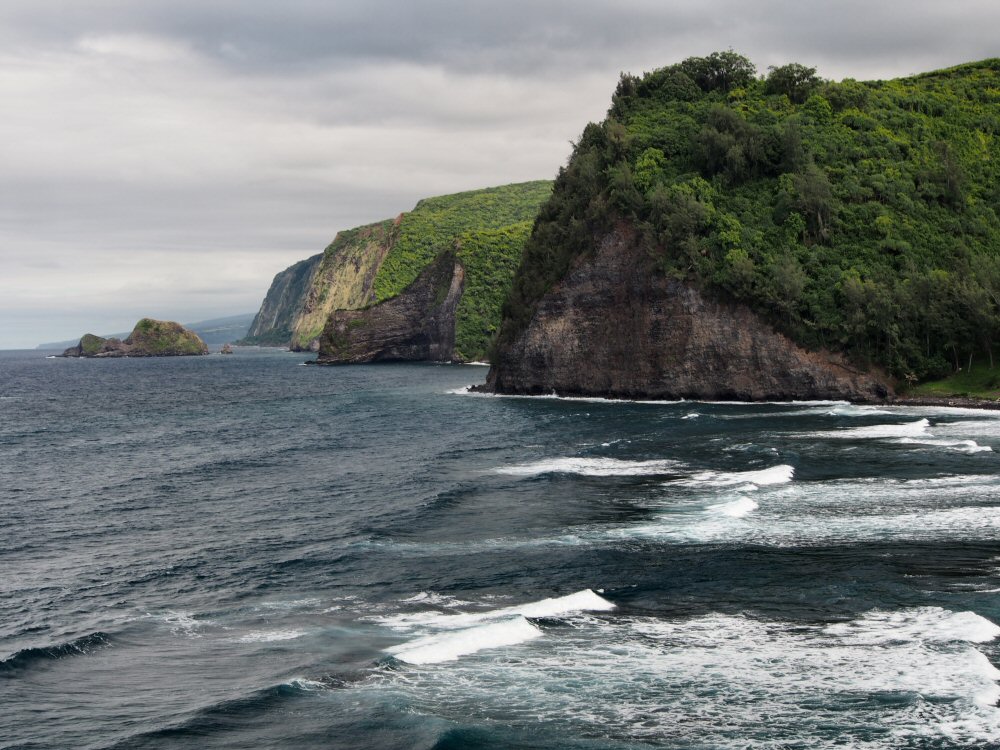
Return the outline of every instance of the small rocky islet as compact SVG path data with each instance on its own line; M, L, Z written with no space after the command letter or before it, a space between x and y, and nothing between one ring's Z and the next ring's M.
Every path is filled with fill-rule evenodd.
M205 355L209 353L208 347L199 336L178 323L171 321L162 321L144 317L138 322L129 336L124 339L99 337L93 334L85 334L76 346L66 349L61 356L71 358L102 358L149 357Z

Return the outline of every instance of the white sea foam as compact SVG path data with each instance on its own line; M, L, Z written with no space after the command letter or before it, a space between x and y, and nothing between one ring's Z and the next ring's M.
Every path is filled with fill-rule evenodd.
M847 439L879 439L920 436L927 434L930 423L928 419L923 418L915 421L899 424L880 424L860 427L810 433L815 437L827 437Z
M197 620L193 613L188 612L170 611L158 617L164 622L170 625L171 632L175 634L182 634L191 637L200 637L199 629L206 624L211 624L210 620Z
M505 399L548 400L554 400L571 402L610 404L649 405L651 406L674 405L687 403L685 399L675 400L639 400L597 397L575 396L561 396L554 393L535 395L485 393L468 390L469 386L465 388L448 390L449 394L474 396L475 397Z
M830 409L822 410L823 414L830 416L859 417L866 417L872 415L884 415L893 413L890 410L868 405L839 404Z
M412 664L432 664L455 660L462 656L472 654L483 650L515 645L541 637L544 633L522 616L503 621L491 623L421 638L387 649L391 653L399 659Z
M302 599L279 601L269 601L261 602L258 607L264 610L274 610L283 611L306 608L314 608L320 604L320 600L316 598L304 598Z
M784 484L792 481L794 474L794 467L787 465L777 465L766 469L736 472L721 472L709 471L696 473L682 483L690 483L721 487L746 483L761 486Z
M492 722L528 729L542 722L557 729L562 725L578 737L582 724L605 741L722 748L777 747L805 744L818 750L846 747L875 750L925 746L967 748L994 747L1000 740L1000 714L995 707L1000 673L974 645L990 640L997 630L990 622L971 613L925 607L891 613L872 612L838 625L763 620L740 615L713 614L669 620L642 617L582 618L517 653L517 659L457 659L477 644L468 630L397 647L397 656L448 662L441 668L379 673L366 687L404 693L413 707L455 721ZM527 621L509 622L506 635L480 633L483 649L519 638L538 638Z
M535 476L545 474L573 474L583 476L634 476L668 474L676 472L680 464L672 460L656 460L634 461L610 458L587 458L565 457L495 468L495 473L517 476Z
M322 682L305 678L294 678L285 683L290 686L305 691L315 691L327 689L327 685Z
M738 518L743 517L755 510L759 508L758 503L749 498L742 497L732 501L708 506L707 510L711 512L718 513L729 517Z
M441 629L450 629L466 628L493 621L510 619L516 617L555 617L583 611L608 611L614 609L615 605L602 597L589 588L576 593L492 610L455 614L444 614L437 611L395 615L376 618L380 622L396 629L407 630L417 626L431 626Z
M984 643L1000 637L1000 626L971 611L953 612L936 607L922 607L903 611L874 611L857 620L828 626L824 632L838 636L851 644L870 646L910 641L945 643L951 642ZM1000 671L994 670L995 678L1000 677Z
M306 634L305 630L285 629L280 630L264 631L253 631L245 634L235 640L240 643L277 642L297 639Z
M403 599L402 602L410 604L428 604L436 606L449 607L453 608L465 605L471 604L471 602L447 595L434 592L421 591L410 597Z
M929 437L919 438L914 438L904 437L893 441L901 444L927 446L930 447L940 447L966 453L991 452L993 451L992 447L980 445L974 440L960 440L938 439Z

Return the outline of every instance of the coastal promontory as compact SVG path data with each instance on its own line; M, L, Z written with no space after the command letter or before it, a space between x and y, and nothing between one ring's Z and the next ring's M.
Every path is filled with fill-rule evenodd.
M67 349L63 352L62 357L83 358L153 357L170 356L203 355L209 353L207 346L199 336L176 322L155 320L150 318L143 318L136 325L130 335L123 340L116 338L105 338L88 333L84 335L76 346Z
M954 374L993 370L1000 333L1000 94L1000 60L988 60L892 81L825 81L811 68L792 62L759 75L750 60L732 51L689 59L640 76L622 75L604 122L587 125L534 224L506 300L485 390L502 393L753 400L830 399L883 402Z

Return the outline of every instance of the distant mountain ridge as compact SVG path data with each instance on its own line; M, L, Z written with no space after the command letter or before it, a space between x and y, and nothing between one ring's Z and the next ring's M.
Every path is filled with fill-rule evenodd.
M184 325L185 328L197 334L207 345L212 346L235 342L245 336L249 327L255 316L250 313L236 315L210 319ZM39 344L35 350L62 350L74 346L79 342L79 338L64 341ZM123 340L129 336L131 332L124 332L106 335L101 338L117 338Z

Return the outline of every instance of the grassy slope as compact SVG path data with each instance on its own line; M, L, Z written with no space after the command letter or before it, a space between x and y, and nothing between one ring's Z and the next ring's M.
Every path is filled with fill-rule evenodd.
M458 256L466 271L464 292L456 312L456 334L455 353L457 358L467 361L482 361L486 359L492 341L500 324L502 304L508 292L532 226L532 221L524 221L501 228L466 232L457 240Z
M552 186L551 181L535 181L424 199L414 209L403 216L397 240L383 263L375 280L375 301L382 301L398 294L441 252L450 248L458 236L469 231L494 230L534 219L540 206L549 196Z
M763 79L750 77L736 86L697 85L683 63L639 77L623 77L605 123L587 126L539 219L505 308L504 341L517 334L546 290L564 274L573 258L592 249L594 237L623 219L635 226L655 267L718 294L746 302L805 346L843 350L860 363L882 365L899 377L938 378L973 356L980 363L1000 333L1000 224L995 210L1000 198L1000 60L990 60L906 79L863 83L810 81L806 95L793 97L772 90Z
M906 390L905 395L919 397L963 397L995 400L1000 399L1000 367L990 367L987 362L973 366L971 370L966 369L942 379L923 383Z

